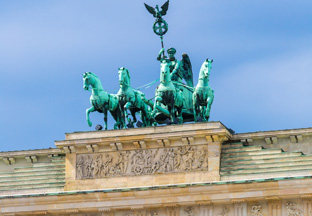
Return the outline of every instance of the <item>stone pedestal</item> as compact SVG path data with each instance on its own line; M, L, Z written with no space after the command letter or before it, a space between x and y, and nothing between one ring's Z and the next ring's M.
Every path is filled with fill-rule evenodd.
M138 187L201 182L220 181L220 164L221 146L223 142L231 137L229 131L219 122L205 123L180 125L107 131L89 132L83 132L66 134L66 140L56 142L56 146L67 152L66 157L66 183L65 190L84 190L129 187Z

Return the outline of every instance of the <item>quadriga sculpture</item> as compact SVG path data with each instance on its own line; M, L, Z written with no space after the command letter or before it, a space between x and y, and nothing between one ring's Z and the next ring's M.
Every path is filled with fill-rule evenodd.
M101 82L97 76L91 72L87 72L83 74L83 87L85 90L89 90L89 86L93 87L92 88L92 94L90 98L91 107L90 108L86 110L86 119L90 127L92 126L92 122L90 120L89 116L90 112L98 111L99 112L104 114L105 131L106 129L107 131L107 115L108 111L110 112L116 122L114 125L114 129L121 129L123 126L121 116L121 112L119 108L117 96L112 94L110 94L103 90L103 88Z
M183 122L182 112L183 104L183 94L181 90L175 87L171 79L169 64L167 60L163 60L161 63L160 76L160 83L156 89L155 98L154 108L151 116L155 116L157 111L162 111L157 108L161 106L161 104L162 104L166 106L170 114L170 118L171 122L174 122L174 119L178 117L178 122L182 124Z
M119 104L122 115L122 119L124 127L125 128L126 128L125 119L126 118L128 122L128 127L133 127L134 123L137 122L136 116L136 112L140 112L141 116L141 119L143 123L142 127L151 126L152 122L152 120L150 116L150 113L149 106L143 101L144 95L142 92L135 90L131 87L130 76L128 69L121 67L118 72L119 76L119 79L120 89L117 94ZM128 110L129 110L132 116L132 121L129 117Z
M208 121L210 116L211 105L212 105L214 98L214 90L211 89L209 83L209 78L211 67L211 65L213 61L212 59L206 59L204 63L202 64L199 75L198 83L194 90L193 95L193 102L194 116L194 120L196 123L199 119L199 117L204 121Z

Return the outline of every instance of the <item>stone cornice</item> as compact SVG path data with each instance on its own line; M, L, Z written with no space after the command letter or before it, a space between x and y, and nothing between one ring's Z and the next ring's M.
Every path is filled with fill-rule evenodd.
M260 139L268 137L273 137L284 138L288 137L292 135L297 135L299 134L305 136L311 136L312 134L312 128L303 128L301 129L292 129L280 130L264 131L254 132L244 133L240 133L234 134L232 138L233 140L252 139Z
M230 184L228 181L227 184L213 183L210 186L209 183L203 183L179 185L173 185L146 187L142 190L131 188L112 189L89 191L81 191L77 192L71 191L57 194L49 194L38 196L14 198L2 198L0 201L0 214L7 213L14 209L15 214L30 215L36 212L47 211L47 213L63 213L69 211L77 211L81 212L88 211L99 211L104 208L108 208L112 210L121 209L146 208L154 208L172 205L197 205L204 202L211 204L229 204L239 200L250 201L271 200L274 196L274 200L288 198L300 198L304 196L311 196L312 192L311 186L312 182L311 178L305 179L273 180L266 182L250 182L246 181L241 183L238 182ZM301 191L300 195L297 191Z
M54 154L58 154L63 153L63 151L57 148L52 148L50 149L42 149L32 150L14 151L4 152L0 152L0 159L6 158L9 157L21 158L27 156L33 155L38 156L45 156Z

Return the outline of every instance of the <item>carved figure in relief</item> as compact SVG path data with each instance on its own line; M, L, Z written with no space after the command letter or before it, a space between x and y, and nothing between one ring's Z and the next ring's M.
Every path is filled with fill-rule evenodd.
M175 166L175 159L174 161L175 156L174 149L169 149L168 152L168 164L169 172L174 170Z
M252 206L251 212L251 216L263 216L263 213L262 215L261 210L262 206L260 205L258 206Z
M97 155L96 154L94 161L94 176L96 177L100 177L101 175L101 171L102 167L103 159L101 154Z
M145 162L143 151L144 150L135 150L135 152L131 159L132 160L131 163L132 167L131 171L135 174L138 175L143 173Z
M125 151L127 152L123 152L119 153L119 158L118 156L117 162L115 166L115 170L117 170L117 175L120 174L124 174L122 175L126 174L126 173L128 166L129 161L130 151Z
M93 157L92 159L89 155L88 157L87 155L85 164L86 168L86 178L92 178L93 176Z
M287 202L286 204L286 208L287 216L299 216L301 215L301 211L297 209L295 209L296 204L292 202Z
M182 147L178 147L177 151L176 152L175 165L175 169L179 169L182 161L182 155L186 153L184 151L183 153L183 149Z
M193 147L189 147L189 149L187 151L185 161L185 170L192 170L194 157L194 152Z
M77 163L77 178L80 179L84 177L84 161L82 157L81 156Z
M204 165L206 156L204 151L202 150L195 152L195 156L196 160L195 160L193 165L193 169L197 169L202 167Z
M163 156L162 154L160 158L161 164L162 162L161 168L163 172L169 172L169 162L168 153L168 149L164 149L163 152Z
M223 207L222 211L220 212L218 216L229 216L229 214L230 210L226 207Z
M148 213L147 216L158 216L158 215L157 211L152 211Z
M112 156L109 154L105 154L104 162L103 164L103 168L104 176L108 176L109 175L112 161Z
M186 212L187 216L195 216L193 212L193 209L190 207L186 208L184 211Z
M142 149L133 151L113 152L109 153L87 154L78 154L76 164L77 176L76 174L77 179L100 178L113 176L132 175L138 175L159 173L180 172L207 169L207 149L202 147L201 148L193 146L183 146L178 148L146 149Z

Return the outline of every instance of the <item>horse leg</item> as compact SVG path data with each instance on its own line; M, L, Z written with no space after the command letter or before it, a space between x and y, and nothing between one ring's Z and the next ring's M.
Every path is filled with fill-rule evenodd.
M105 108L103 109L104 119L104 127L106 131L107 129L107 114L108 110Z
M183 117L182 112L183 106L181 105L178 109L179 120L179 124L183 124Z
M171 101L170 102L170 106L169 104L168 109L170 109L170 113L171 117L170 115L171 122L174 122L174 119L176 115L175 116L175 111L174 100L173 97Z
M149 126L150 126L150 121L149 120L147 111L144 109L144 106L141 111L141 117L143 124L144 127Z
M95 111L95 107L93 106L88 109L86 109L86 119L88 123L89 127L93 126L92 125L92 121L91 123L89 116L90 112L94 112Z
M130 111L132 116L133 116L132 113L132 109L131 111L130 108L131 106L132 108L132 103L131 102L127 102L124 107L124 111L125 117L127 120L128 124L132 125L132 122L130 118L129 117L128 108ZM126 128L126 125L123 127ZM135 117L135 114L134 116Z
M210 117L211 106L213 102L214 99L214 95L212 91L211 94L208 96L207 101L207 105L205 115L206 120L208 121Z
M112 111L111 110L109 111L111 114L114 120L115 120L114 129L118 129L118 121L119 117L117 115L117 109Z
M131 123L132 125L137 122L136 115L136 113L134 109L130 109L130 110L132 117L133 118Z
M193 110L194 118L194 122L197 122L198 108L198 102L197 97L195 92L194 91L193 98Z
M124 111L125 113L124 105L123 107L120 103L119 105L120 113L122 125L120 126L123 127L125 130L126 127L125 118L125 114Z
M160 106L162 99L160 96L156 96L155 99L155 101L152 113L152 117L154 118L157 112L157 106Z

